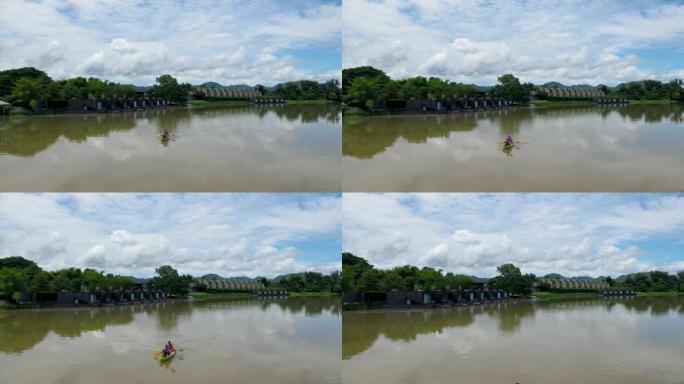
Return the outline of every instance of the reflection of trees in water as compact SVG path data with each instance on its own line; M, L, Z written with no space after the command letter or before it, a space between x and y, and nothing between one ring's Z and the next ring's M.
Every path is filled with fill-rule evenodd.
M627 107L605 107L587 106L583 107L529 108L477 112L449 115L404 115L365 117L350 117L343 122L343 155L365 159L373 157L389 148L401 137L412 143L425 143L429 138L448 137L452 132L471 131L476 128L479 120L487 120L491 125L498 126L501 136L518 135L523 125L528 125L535 119L552 122L557 119L567 119L576 118L582 115L598 115L605 119L614 113L635 121L643 120L651 123L665 121L681 124L684 120L684 105L675 104L671 105L635 105Z
M629 299L577 299L557 301L541 301L535 302L527 301L461 308L394 311L344 312L342 325L343 359L348 359L369 349L381 335L391 340L402 341L414 341L418 335L440 333L446 328L466 327L477 321L478 315L485 315L498 320L498 330L504 333L514 333L518 331L524 319L536 317L537 313L564 311L603 306L609 313L615 306L622 306L637 313L649 313L655 316L662 316L674 311L684 315L684 296L665 296L661 297L640 297Z
M452 132L465 131L471 131L477 127L477 119L475 114L461 114L459 115L408 115L345 119L343 123L343 136L342 151L344 156L353 156L359 158L371 158L392 146L400 137L411 143L424 143L430 138L447 138Z
M31 348L40 342L51 332L63 337L79 337L83 332L104 330L107 326L127 324L132 322L134 314L142 309L137 306L122 306L102 309L52 310L22 310L10 311L0 315L0 352L13 353L20 353Z
M111 131L125 131L135 128L135 117L131 114L118 114L116 115L84 115L62 116L42 116L0 120L0 153L28 157L43 151L55 143L62 136L71 142L83 142L89 137L106 137Z
M0 154L8 154L18 156L33 156L52 146L62 136L72 142L82 142L91 137L105 137L115 131L126 131L135 128L139 120L147 120L160 134L164 129L174 134L182 127L190 126L193 119L218 119L235 115L257 115L262 118L267 114L274 114L282 119L311 123L323 120L337 124L340 120L340 106L335 104L323 105L297 105L277 107L223 107L200 109L195 110L184 108L92 115L62 115L15 118L0 118Z
M51 331L62 337L80 337L83 332L96 331L104 331L108 326L130 324L136 314L145 314L157 320L158 327L166 331L173 331L182 320L191 317L194 311L206 312L234 309L240 307L259 307L265 312L274 305L293 314L304 314L308 316L317 316L323 313L340 314L341 301L338 297L324 298L306 298L305 297L278 300L206 301L189 302L183 301L172 303L156 303L98 308L77 309L13 310L0 313L0 352L9 353L21 353L40 343Z
M342 331L343 359L348 359L370 348L381 334L390 340L401 341L414 341L418 335L426 334L441 333L444 328L463 327L471 325L476 315L484 311L483 307L479 306L456 308L441 310L422 310L362 312L347 312L343 313Z

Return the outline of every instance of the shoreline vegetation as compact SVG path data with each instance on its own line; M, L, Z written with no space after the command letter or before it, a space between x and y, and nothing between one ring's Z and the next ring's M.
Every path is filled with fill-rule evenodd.
M0 309L17 309L43 307L63 307L66 303L58 297L86 292L91 293L102 292L106 293L141 292L147 290L158 290L167 293L169 299L182 300L190 298L201 300L252 298L255 291L287 291L289 297L330 296L339 294L341 290L341 280L339 272L333 272L328 275L313 271L286 274L270 279L264 277L248 278L224 278L213 274L197 277L187 274L179 274L177 270L168 265L155 268L155 277L142 279L129 276L109 274L94 269L66 268L54 271L45 271L34 262L19 256L0 258ZM78 305L91 306L107 305L108 301L98 302L79 302ZM217 286L230 287L227 289L216 289ZM238 289L229 289L236 285Z
M684 295L684 270L671 274L661 271L641 272L624 275L615 278L604 276L595 278L585 277L566 278L557 274L548 274L540 278L532 274L523 274L519 268L512 264L503 264L496 269L500 274L492 278L482 278L449 272L445 273L440 269L407 265L390 269L378 269L362 258L346 252L342 254L342 285L344 294L367 292L371 294L384 293L392 291L421 291L425 292L459 290L463 289L476 290L500 289L510 293L516 300L557 300L592 299L603 296L602 292L626 289L632 290L635 297L677 296ZM343 310L354 310L385 307L374 302L354 303L343 303ZM610 297L622 297L617 295Z
M542 85L523 83L512 74L501 75L494 86L480 86L455 82L446 79L418 76L401 79L392 79L382 70L368 66L343 69L342 77L342 100L345 106L343 113L350 116L360 116L401 114L406 113L403 109L409 100L429 100L502 98L511 102L513 107L546 107L591 106L597 98L622 99L627 100L630 105L684 103L684 88L682 79L676 78L666 83L650 79L623 83L611 88L602 84L595 86L585 84L566 86L556 82L549 82Z
M341 102L341 90L339 80L333 79L321 83L310 80L299 80L280 83L272 87L268 87L258 84L254 86L241 85L233 86L223 86L214 82L207 82L200 85L192 85L188 83L179 83L177 79L168 74L160 75L153 86L138 86L112 82L93 77L78 77L66 79L54 80L43 71L32 67L26 67L0 71L0 101L10 103L10 106L0 105L0 115L11 115L70 114L77 113L80 109L72 110L71 102L85 101L109 103L121 103L125 100L156 98L166 100L172 105L182 107L212 107L252 105L252 99L283 99L288 105L336 103ZM94 113L107 113L98 106Z
M192 292L188 295L188 299L201 301L220 300L236 300L251 299L254 297L252 293L244 292L222 293L194 292ZM340 292L289 292L287 296L288 298L303 297L328 297L339 296Z

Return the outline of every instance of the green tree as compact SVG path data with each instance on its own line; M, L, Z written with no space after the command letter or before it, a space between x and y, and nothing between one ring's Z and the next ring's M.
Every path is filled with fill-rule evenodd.
M508 263L497 267L499 275L491 279L489 283L492 287L505 290L514 294L525 295L529 294L532 290L532 286L536 278L533 274L522 274L519 268L512 264Z
M156 78L157 83L151 88L150 92L155 96L177 103L186 103L188 96L188 92L192 89L191 85L186 83L180 84L178 82L172 75L165 74Z
M378 85L377 80L363 77L358 77L353 80L348 91L348 97L352 104L362 107L370 112L372 109L373 102L378 99Z
M51 277L50 273L43 271L39 271L30 282L29 291L33 293L38 292L49 292L51 285Z
M504 74L498 78L498 84L493 87L490 91L491 94L498 97L502 97L508 100L519 103L527 103L530 99L530 92L534 89L533 85L528 83L524 84L521 84L518 78L511 74Z
M167 265L155 269L156 275L157 275L148 282L149 286L156 288L178 295L184 295L188 293L189 285L192 280L191 275L188 282L188 275L180 276L175 268Z
M382 83L390 79L383 71L370 66L362 66L359 67L343 69L342 74L342 86L343 92L346 92L356 78L377 79L378 83Z
M47 95L47 83L45 79L39 78L31 78L25 77L17 80L12 90L12 100L17 103L28 106L32 109L36 109L40 100L45 100L45 96Z
M18 301L20 294L26 290L28 286L28 278L25 272L22 270L11 268L2 268L0 271L0 296L3 296L14 301Z
M47 83L52 79L44 72L32 67L23 67L25 68L9 69L11 70L0 71L0 97L7 96L11 94L16 81L22 78L41 79Z
M60 271L53 275L53 278L51 282L51 288L50 286L51 291L56 292L68 292L73 291L75 287L72 283L72 281L68 276L66 272Z
M445 275L444 280L444 284L446 289L452 289L450 290L459 289L464 289L469 286L473 285L473 281L470 276L462 274L454 274L450 272Z

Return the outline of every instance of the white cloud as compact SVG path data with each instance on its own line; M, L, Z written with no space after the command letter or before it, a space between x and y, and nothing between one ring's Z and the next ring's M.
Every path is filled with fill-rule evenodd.
M530 272L542 275L555 272L570 276L587 275L615 275L658 268L674 272L681 269L681 261L661 261L684 256L664 254L642 244L649 241L665 244L681 242L681 232L684 228L684 196L677 194L636 195L632 194L414 194L365 194L353 193L343 195L343 249L368 259L371 263L383 268L407 264L428 265L450 271L488 276L495 275L497 265L511 262Z
M0 194L0 257L19 255L35 260L42 267L48 270L73 266L97 268L108 272L150 276L159 265L170 264L184 273L196 275L215 273L226 275L270 276L307 270L327 272L339 268L340 197L336 194L144 194ZM319 249L314 257L308 249Z
M332 59L319 67L308 64L311 54L340 52L341 5L313 0L302 2L279 2L199 1L190 3L182 1L55 1L5 0L0 13L0 25L3 32L0 60L0 70L32 65L44 70L56 78L75 76L99 76L115 81L151 84L157 75L169 73L186 82L199 83L212 80L224 83L270 84L303 78L326 81L330 72L341 64ZM267 62L260 60L267 56L273 58Z
M653 47L667 51L681 48L681 41L684 36L684 4L657 1L641 4L612 0L588 4L584 1L576 0L550 3L537 1L479 1L465 2L456 0L430 1L387 0L381 1L349 0L343 3L343 66L376 65L395 78L418 75L447 77L453 80L489 84L496 83L496 77L504 73L513 73L525 81L541 83L553 80L568 83L611 84L648 77L666 79L683 69L656 72L645 69L642 63L645 58L629 53L635 50ZM404 42L397 56L388 56L387 48L400 38ZM668 65L657 60L651 67Z

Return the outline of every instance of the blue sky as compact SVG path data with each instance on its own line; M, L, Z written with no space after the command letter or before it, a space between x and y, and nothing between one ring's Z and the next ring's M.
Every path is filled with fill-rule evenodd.
M275 276L285 273L313 270L327 273L340 268L340 194L259 194L13 194L0 194L0 257L19 255L33 260L47 270L75 266L145 277L153 275L155 267L169 263L182 272L197 275L216 273L225 276Z
M639 1L606 0L596 1L574 0L524 0L496 1L475 0L471 1L453 0L430 1L422 0L345 0L343 6L344 29L343 34L343 67L370 65L385 69L391 76L398 78L417 75L445 77L455 81L470 82L486 85L495 83L498 75L511 72L523 80L539 84L552 80L570 84L582 83L615 85L621 82L649 78L664 80L684 76L684 2L661 0Z
M316 0L288 1L264 0L255 1L221 0L174 1L170 0L93 1L89 0L4 0L0 14L0 69L33 66L43 69L55 79L79 75L99 77L143 85L152 83L158 74L169 73L184 81L196 84L211 80L230 85L239 83L272 85L279 82L306 78L321 81L339 77L341 65L341 2Z
M534 274L560 273L567 276L590 276L611 275L616 277L622 274L659 269L674 272L684 269L684 194L606 194L429 194L344 194L343 199L343 249L368 259L372 263L385 268L404 264L427 265L450 271L487 276L495 275L497 266L509 261Z

